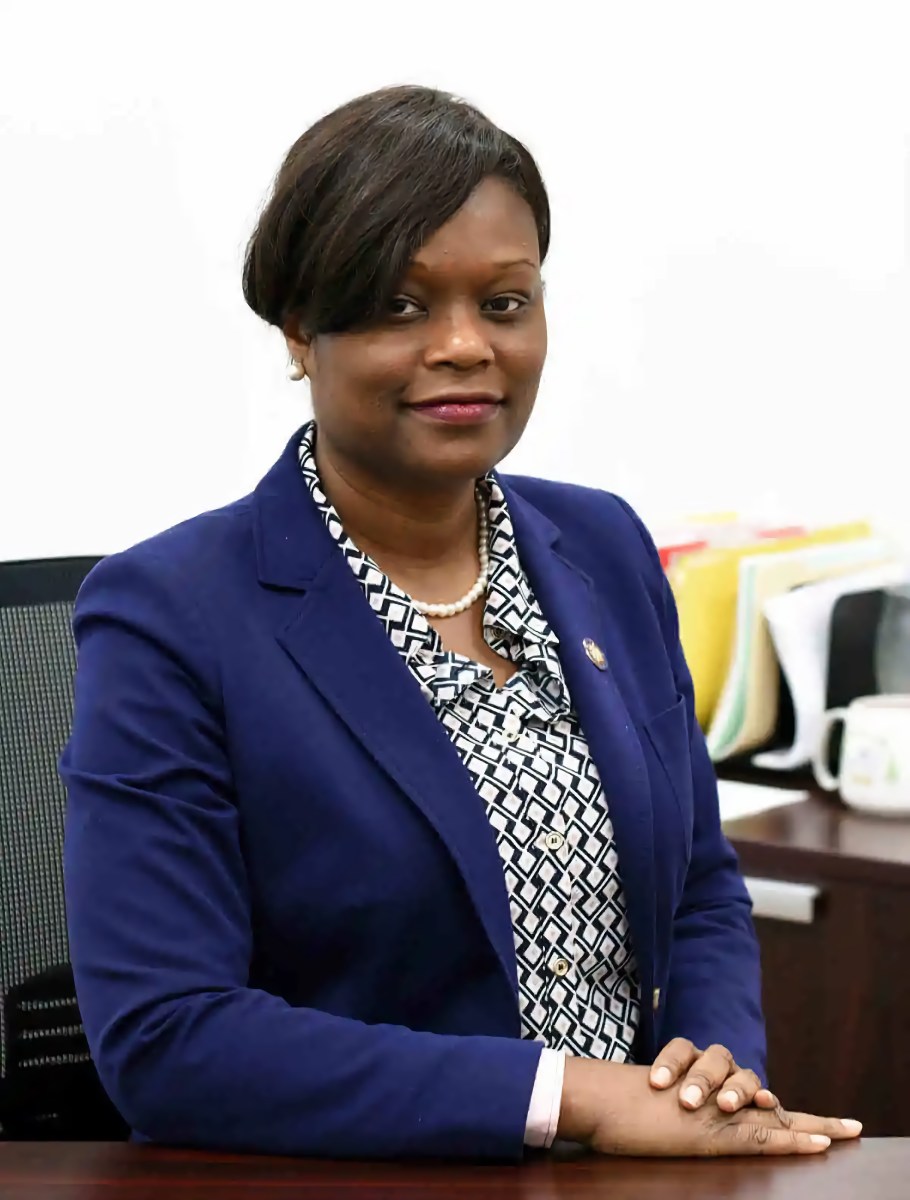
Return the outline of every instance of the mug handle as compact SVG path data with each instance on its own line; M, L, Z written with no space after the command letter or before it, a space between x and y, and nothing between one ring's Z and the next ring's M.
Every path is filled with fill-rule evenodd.
M830 710L824 714L817 747L812 762L813 773L818 784L824 789L830 791L837 791L840 784L839 776L831 773L828 768L827 761L831 735L837 721L846 719L847 711L844 707Z

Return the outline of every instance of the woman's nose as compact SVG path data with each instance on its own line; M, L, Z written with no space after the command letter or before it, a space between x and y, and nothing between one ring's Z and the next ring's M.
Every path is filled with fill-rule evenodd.
M491 362L494 356L488 333L481 314L458 311L449 313L428 325L429 339L427 349L427 363L431 366L451 366L461 370L473 368Z

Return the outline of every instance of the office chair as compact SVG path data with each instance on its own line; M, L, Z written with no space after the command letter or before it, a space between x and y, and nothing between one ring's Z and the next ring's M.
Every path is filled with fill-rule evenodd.
M69 735L72 716L75 651L70 625L75 594L96 558L66 559L0 563L0 1138L22 1140L122 1140L129 1130L103 1091L91 1059L77 1005L67 942L62 867L64 789L57 772L57 758Z

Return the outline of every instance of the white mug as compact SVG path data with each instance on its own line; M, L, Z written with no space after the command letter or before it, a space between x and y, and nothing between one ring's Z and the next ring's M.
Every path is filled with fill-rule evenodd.
M884 815L910 815L910 693L866 697L855 700L845 709L835 709L825 713L818 745L812 764L816 780L826 790L839 790L843 801L855 808ZM838 775L834 775L828 770L827 761L831 733L838 720L845 723Z

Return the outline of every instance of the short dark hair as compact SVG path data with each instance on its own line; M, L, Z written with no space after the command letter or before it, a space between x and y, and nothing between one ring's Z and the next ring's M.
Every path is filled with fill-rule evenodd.
M524 145L466 102L429 87L403 86L383 89L355 99L315 122L292 146L279 169L271 193L247 247L243 271L243 292L248 305L264 320L281 328L293 316L306 334L339 332L369 321L388 305L414 254L430 235L452 217L484 178L495 175L509 182L529 204L536 221L541 259L547 254L550 231L549 201L537 164Z

